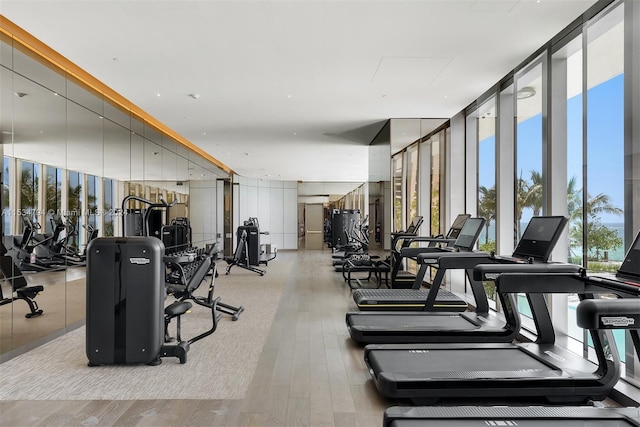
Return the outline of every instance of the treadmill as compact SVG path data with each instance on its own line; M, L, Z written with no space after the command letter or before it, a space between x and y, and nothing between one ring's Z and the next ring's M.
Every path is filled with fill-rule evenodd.
M365 311L393 311L407 310L412 311L424 309L429 291L420 289L422 284L417 282L414 275L412 288L408 289L403 288L387 289L358 289L353 292L353 299L360 310ZM458 217L464 217L462 228L458 229L452 226L449 233L457 236L451 244L448 239L444 239L448 246L441 247L436 245L418 248L403 247L399 252L404 255L410 250L414 258L417 253L433 253L472 252L485 224L484 218L467 218L465 214ZM456 295L444 289L438 289L437 301L434 305L434 310L459 311L465 311L468 307L467 303ZM441 238L419 238L419 241L427 241L431 244L443 242ZM414 240L408 239L404 241L409 243Z
M538 334L537 340L531 343L423 344L367 345L364 350L364 358L376 386L381 394L389 398L408 399L415 404L432 404L443 398L544 399L550 403L581 404L589 400L603 400L616 384L620 375L620 360L617 352L608 352L609 344L615 345L610 330L590 329L597 362L591 362L555 344L555 335L547 307L543 299L531 299L532 294L541 296L546 293L577 293L583 299L599 294L613 294L623 298L636 298L631 304L636 308L640 302L640 281L593 278L584 274L561 273L501 273L496 279L496 290L501 293L525 293L528 297ZM640 280L640 265L632 265L633 260L638 260L640 232L623 262L628 275L633 268ZM478 266L479 271L486 266ZM537 266L531 266L532 272Z
M486 278L474 276L473 267L482 264L491 264L494 272L510 271L515 272L522 271L522 267L541 273L575 273L581 270L579 266L568 264L556 264L546 263L566 223L566 218L561 217L535 217L531 219L512 257L499 257L486 252L453 252L425 253L418 257L424 260L420 270L425 270L431 266L437 266L438 272L429 291L411 291L421 293L420 307L422 311L350 312L346 313L346 324L352 339L361 344L454 342L512 342L520 330L520 319L517 313L515 296L510 294L498 294L499 302L503 308L504 319L491 312L482 282ZM439 303L440 285L447 269L465 268L476 305L475 312L457 312L436 307ZM531 295L531 299L542 299L540 295ZM388 292L393 290L379 290Z
M388 408L385 412L383 420L383 427L487 427L491 426L518 427L546 427L550 426L577 427L640 427L640 410L636 408L575 407L475 407L471 406L449 407L400 407L396 406Z
M422 236L417 236L417 231L423 220L421 216L415 218L405 232L398 232L390 234L392 238L391 251L391 287L395 289L411 289L415 280L415 275L407 270L400 270L404 263L404 256L401 252L409 247L413 242L426 242L429 247L442 246L451 246L455 241L465 222L472 215L466 214L459 214L454 220L449 230L445 236L441 235L428 237Z
M406 427L431 426L447 427L462 426L468 427L505 426L540 427L549 425L591 427L619 427L640 426L640 408L580 407L473 407L469 406L447 407L407 407L395 406L386 409L383 420L383 427ZM640 319L640 304L635 300L621 299L582 300L577 309L577 320L579 325L588 329L597 329L603 327L614 329L629 329L636 349L636 355L640 357L639 322L634 320Z

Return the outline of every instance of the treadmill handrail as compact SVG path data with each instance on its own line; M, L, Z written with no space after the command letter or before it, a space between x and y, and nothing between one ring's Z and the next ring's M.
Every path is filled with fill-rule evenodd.
M528 273L505 273L501 274L496 277L496 284L498 292L513 293L552 293L556 294L569 293L589 294L596 293L610 293L618 295L620 297L627 297L636 298L640 297L640 288L631 288L623 283L620 283L618 287L611 281L603 282L595 281L587 276L583 276L579 274L565 273L538 273L534 274L530 272Z
M453 243L458 239L454 238L449 238L438 236L435 237L431 236L414 236L409 235L403 236L398 237L397 241L403 241L408 240L409 244L415 242L423 242L444 243Z
M445 253L450 253L454 252L453 247L448 247L448 249L437 247L407 247L401 249L400 253L403 258L414 258L422 254Z
M488 275L507 273L569 273L577 274L582 271L582 267L574 264L558 263L545 263L523 264L518 263L514 264L509 264L496 263L492 264L481 264L475 267L473 273L474 280L494 280Z
M450 259L451 261L455 262L455 260L463 259L467 258L476 260L476 264L478 259L485 260L490 263L492 259L490 253L481 251L477 252L450 252L446 252L436 253L426 253L418 255L416 261L420 264L424 264L425 260L436 259L440 262L446 259Z

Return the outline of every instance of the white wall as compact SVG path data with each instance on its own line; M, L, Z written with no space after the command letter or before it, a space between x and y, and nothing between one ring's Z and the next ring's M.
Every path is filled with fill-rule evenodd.
M258 218L261 232L269 232L269 235L261 235L260 243L275 245L279 249L298 249L297 223L298 219L298 183L293 181L260 180L234 175L233 180L235 189L233 206L234 212L234 229L241 225L250 217Z

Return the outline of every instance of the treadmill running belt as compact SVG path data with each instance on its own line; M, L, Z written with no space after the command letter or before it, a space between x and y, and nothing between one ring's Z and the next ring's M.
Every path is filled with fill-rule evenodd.
M357 292L361 290L354 291L353 296L355 302L361 308L389 310L400 310L404 308L410 308L414 310L418 307L424 307L428 296L429 290L399 289L366 289L366 292ZM437 295L434 307L446 307L448 311L466 310L468 306L467 303L453 293L444 289L439 289Z
M454 407L390 407L385 412L383 427L421 427L425 426L448 427L489 427L493 426L516 427L536 427L547 426L578 427L627 427L640 425L640 420L638 408L612 408L583 406L563 407L544 407L540 406L524 407L487 407L458 406Z
M384 316L382 319L386 324L393 325L394 329L411 330L449 331L456 330L474 330L478 328L478 323L473 323L462 316L456 315L439 315L430 316L420 316L418 315L409 317L403 314L394 315L390 314ZM363 316L361 315L356 318L357 323L355 326L363 330L369 328L380 329L381 320L381 316Z
M512 420L495 417L488 420L483 420L479 419L475 420L462 419L456 420L395 420L390 423L388 427L477 427L547 427L551 426L566 427L634 427L638 425L627 419L613 419L605 418L588 420L544 419L522 419Z
M470 378L468 379L499 378L545 377L557 377L561 374L561 370L553 369L515 347L490 350L467 348L461 351L457 349L447 350L440 349L432 353L428 349L375 351L369 354L369 360L372 368L381 373L392 367L393 375L399 379L405 377L404 372L409 373L410 380L418 380L422 377L428 379ZM452 366L468 368L464 370L451 370Z

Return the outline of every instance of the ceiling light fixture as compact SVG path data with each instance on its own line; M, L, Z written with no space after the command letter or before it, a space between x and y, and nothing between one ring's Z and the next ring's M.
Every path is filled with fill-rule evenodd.
M536 90L532 87L523 87L522 89L518 90L517 95L517 99L525 99L530 98L536 95Z
M15 96L21 98L26 96L28 94L21 92L14 92Z
M190 97L194 99L198 99L200 98L200 94L194 93L192 93L188 95Z

